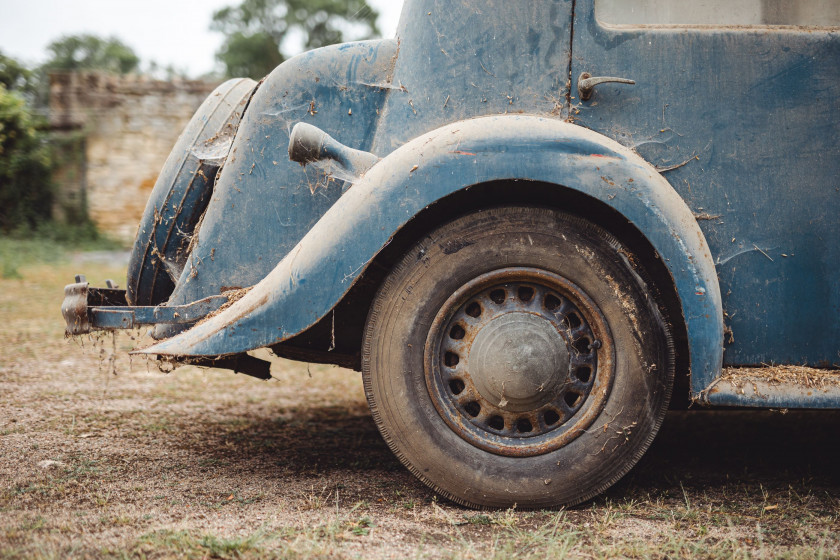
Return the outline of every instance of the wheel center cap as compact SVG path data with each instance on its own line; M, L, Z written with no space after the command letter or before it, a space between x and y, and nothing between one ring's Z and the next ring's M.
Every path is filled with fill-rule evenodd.
M547 319L527 312L510 312L492 319L476 335L468 356L468 371L473 383L483 397L507 410L516 411L533 410L552 400L570 374L569 351L565 340Z

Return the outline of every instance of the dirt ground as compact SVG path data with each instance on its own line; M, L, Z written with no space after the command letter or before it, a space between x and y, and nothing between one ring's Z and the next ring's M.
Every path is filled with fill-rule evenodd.
M124 279L124 270L95 262L20 267L20 277L0 281L0 558L103 557L160 558L198 557L221 558L581 558L774 557L819 558L840 556L840 452L837 445L840 417L836 412L672 411L649 452L629 475L602 497L571 510L479 512L455 506L435 496L404 469L381 440L367 409L358 372L275 360L272 380L265 382L223 371L185 367L165 375L144 360L129 361L126 352L134 343L127 335L99 340L65 341L59 309L63 287L81 269L95 286L108 277Z

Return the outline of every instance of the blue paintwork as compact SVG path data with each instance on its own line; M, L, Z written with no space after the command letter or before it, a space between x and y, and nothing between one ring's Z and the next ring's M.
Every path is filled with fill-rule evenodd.
M144 351L155 355L230 355L291 338L327 315L393 235L417 213L444 196L475 184L498 179L549 182L582 192L616 209L631 221L661 255L676 284L688 336L692 396L709 403L766 406L761 400L715 384L722 364L747 365L767 362L829 365L840 358L840 219L840 145L840 33L836 30L686 27L606 27L595 20L592 0L541 2L406 0L396 39L339 45L306 53L281 65L260 85L241 121L228 161L220 174L193 251L169 303L183 305L232 287L256 286L244 298L214 318ZM302 167L286 159L290 129L299 121L314 124L348 147L384 158L359 179L314 165ZM581 72L634 79L636 85L600 84L590 100L581 102L574 84ZM788 393L771 401L809 406L808 395ZM723 309L735 338L723 357ZM174 335L182 326L158 325L158 337ZM823 394L813 406L840 402Z
M311 51L290 59L266 78L252 98L237 132L227 162L220 173L194 248L169 301L171 305L180 305L220 292L222 288L252 286L263 278L341 196L341 182L327 181L323 172L311 167L305 168L288 160L287 149L291 127L298 122L312 122L328 131L339 141L361 150L370 150L380 107L385 100L387 71L392 67L396 46L394 39L345 44ZM184 327L173 325L161 325L155 330L158 337L168 336Z
M325 181L323 171L289 162L286 153L292 126L298 122L312 123L351 148L369 151L382 157L413 138L448 123L482 115L526 112L563 117L568 106L566 100L572 5L571 0L523 4L494 0L479 14L471 2L441 3L435 0L413 0L404 3L397 40L372 41L333 46L307 52L282 64L265 79L251 100L205 215L198 241L169 302L178 305L218 292L224 287L244 287L256 284L275 267L341 196L343 181ZM518 44L534 55L526 62L494 46ZM161 325L155 334L159 338L170 336L184 327Z
M573 81L581 72L634 79L637 85L599 85L591 101L573 103L573 121L633 148L653 165L664 167L689 162L664 175L698 216L717 266L726 317L735 341L725 347L724 365L793 364L830 365L840 361L840 174L840 31L802 28L608 27L596 21L592 2L577 2L572 67ZM692 389L696 393L708 386L714 378L692 371Z
M786 382L772 381L747 377L739 379L735 382L719 379L712 382L698 397L698 402L720 406L731 406L761 408L777 408L781 409L798 408L837 409L840 402L840 385L833 383L809 386L790 381Z
M465 186L516 178L561 184L598 199L619 211L642 231L663 258L676 283L687 322L693 371L713 374L720 369L723 332L719 292L713 264L705 240L691 212L667 182L646 162L629 150L593 132L555 119L509 115L469 120L450 125L421 136L398 149L374 166L307 234L282 262L241 300L217 316L183 334L157 344L143 352L167 355L214 355L237 352L278 343L308 328L332 309L391 237L423 208Z
M226 155L246 104L257 84L252 79L230 79L218 86L201 105L179 137L157 179L140 222L127 273L126 294L129 304L147 306L166 302L189 255L188 247L196 225L212 194L214 179Z

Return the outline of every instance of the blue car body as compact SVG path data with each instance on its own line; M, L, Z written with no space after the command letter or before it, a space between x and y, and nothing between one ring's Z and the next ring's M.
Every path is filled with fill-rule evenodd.
M236 83L237 113L216 179L200 186L209 193L202 219L192 225L190 243L174 265L152 257L147 245L137 249L128 282L169 265L172 283L165 300L149 307L88 299L86 312L94 328L156 322L157 343L141 352L170 358L224 360L266 346L282 356L359 368L363 351L361 334L372 298L396 259L429 230L464 213L504 205L548 206L583 215L622 240L647 270L661 293L666 317L673 330L679 375L689 375L689 398L709 405L838 408L840 389L831 383L818 390L795 382L753 381L755 390L745 391L723 368L782 364L836 369L840 356L840 34L834 26L626 24L602 22L594 0L529 2L406 0L396 38L343 44L310 51L286 61L257 85ZM299 122L316 126L334 148L289 160L290 140ZM152 227L183 214L191 199L170 200L160 193L144 219ZM223 310L194 323L223 302L219 295L240 288L248 292ZM176 148L171 159L199 158L191 140ZM190 320L162 319L162 309L194 309ZM176 172L165 170L159 183L164 190ZM193 120L204 124L214 116L206 109ZM110 304L117 315L101 316Z

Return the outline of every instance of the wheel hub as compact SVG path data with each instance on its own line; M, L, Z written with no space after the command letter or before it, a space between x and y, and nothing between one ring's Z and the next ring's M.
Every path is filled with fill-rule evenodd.
M526 312L514 311L495 317L479 330L469 351L470 376L480 395L500 408L512 411L525 411L540 407L550 401L561 383L569 375L569 354L566 342L552 323L541 316Z
M501 269L480 276L462 286L444 303L434 320L426 342L425 361L426 384L435 407L453 431L477 447L502 455L519 456L539 455L566 445L590 425L601 411L612 383L613 365L613 345L604 317L594 303L579 287L558 275L539 269L518 267Z

